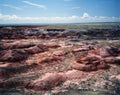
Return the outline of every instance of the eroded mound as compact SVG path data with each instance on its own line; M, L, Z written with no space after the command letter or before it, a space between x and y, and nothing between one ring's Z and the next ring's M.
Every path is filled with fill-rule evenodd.
M104 42L100 41L84 42L77 42L75 43L68 40L63 39L59 40L55 39L53 40L41 40L43 41L35 40L34 41L28 40L20 40L22 41L13 40L8 42L7 40L1 41L0 54L0 90L2 91L5 89L19 89L21 92L23 88L24 89L26 93L31 91L36 92L42 93L43 91L46 92L50 90L54 93L58 93L62 91L63 90L68 90L69 88L98 90L106 90L106 91L119 89L120 88L113 89L117 85L111 81L115 81L119 84L120 83L119 78L120 70L119 72L120 64L120 46L119 41L112 42ZM110 89L107 85L107 84L112 86ZM20 45L21 42L21 47Z

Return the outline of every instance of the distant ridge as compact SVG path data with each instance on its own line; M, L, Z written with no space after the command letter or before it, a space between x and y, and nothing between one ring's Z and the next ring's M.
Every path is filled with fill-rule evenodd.
M12 24L14 23L4 24L0 24L0 26L38 26L51 25L55 25L53 24L58 25L56 24L60 25L64 25L69 24L67 25L71 24L69 25L74 24L81 24L82 26L82 24L86 25L95 24L120 24L120 22L83 22L85 23L81 22L83 23L16 23Z

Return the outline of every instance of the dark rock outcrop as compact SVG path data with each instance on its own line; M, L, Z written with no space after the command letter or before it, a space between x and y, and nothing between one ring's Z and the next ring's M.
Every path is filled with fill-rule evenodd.
M8 50L0 51L0 61L9 61L10 62L21 61L27 58L28 54L23 50L18 49L14 50Z

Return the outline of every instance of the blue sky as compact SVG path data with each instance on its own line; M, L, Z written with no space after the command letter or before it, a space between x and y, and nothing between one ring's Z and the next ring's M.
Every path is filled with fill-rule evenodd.
M120 0L0 0L0 22L1 24L12 23L72 23L89 22L113 22L120 21Z

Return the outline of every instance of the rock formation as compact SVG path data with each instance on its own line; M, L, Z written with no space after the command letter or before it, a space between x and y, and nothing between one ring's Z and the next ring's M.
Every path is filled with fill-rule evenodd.
M107 39L112 39L115 37L119 37L119 29L112 30L110 29L95 29L93 28L84 30L80 29L73 29L45 28L38 26L27 26L21 27L16 26L16 27L0 27L0 94L3 95L5 94L1 92L16 90L18 90L22 93L23 89L25 93L33 92L40 93L44 93L51 91L51 93L56 90L62 92L62 90L79 89L83 90L84 89L91 90L112 91L117 93L120 91L119 88L120 80L119 82L120 66L120 45L119 40L104 40ZM96 40L91 40L89 39L98 39ZM103 40L97 40L101 38ZM42 94L45 95L47 94Z

